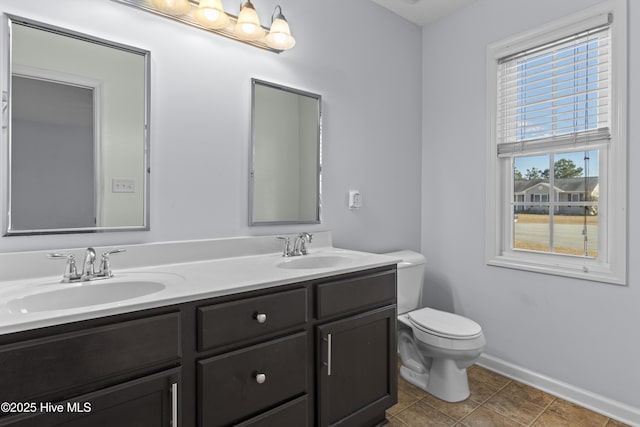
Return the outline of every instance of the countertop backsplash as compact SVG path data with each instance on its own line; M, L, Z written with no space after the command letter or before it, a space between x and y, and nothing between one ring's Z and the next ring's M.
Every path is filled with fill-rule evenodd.
M125 269L226 258L264 254L282 251L283 242L276 239L274 234L267 236L246 236L227 238L152 243L103 247L94 247L98 259L104 250L116 248L124 248L126 252L112 256L111 262L113 270L116 274L119 269ZM70 249L4 253L0 253L0 286L7 281L62 275L65 267L65 259L48 259L47 254L54 252L64 253L70 252L75 254L78 268L82 268L82 264L85 248L74 248ZM313 232L313 240L309 247L310 254L316 248L332 246L331 231ZM298 233L281 235L290 237L292 242Z

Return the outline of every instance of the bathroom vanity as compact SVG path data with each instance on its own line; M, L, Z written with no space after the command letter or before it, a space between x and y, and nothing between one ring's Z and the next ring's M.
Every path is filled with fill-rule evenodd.
M210 297L206 293L146 303L134 310L121 307L108 316L82 315L86 319L0 334L0 402L11 402L0 412L0 426L280 426L374 426L385 420L385 410L397 402L396 351L396 264L376 255L376 263L354 263L347 268L283 269L283 278L260 286L229 288ZM252 257L256 273L261 271L260 263L276 259L274 255ZM186 277L190 268L202 272L207 263L194 266L173 267Z

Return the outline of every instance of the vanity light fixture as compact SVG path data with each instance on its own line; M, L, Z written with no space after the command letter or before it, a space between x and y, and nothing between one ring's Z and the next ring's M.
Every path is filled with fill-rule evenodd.
M224 11L221 0L112 0L121 3L178 21L187 25L195 27L263 49L278 53L294 47L295 41L291 34L289 25L282 12L281 6L277 5L274 10L270 29L261 25L255 8L250 0L243 0L238 17Z

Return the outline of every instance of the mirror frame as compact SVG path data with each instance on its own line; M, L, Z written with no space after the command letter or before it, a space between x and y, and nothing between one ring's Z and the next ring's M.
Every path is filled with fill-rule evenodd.
M0 177L0 189L4 190L5 194L2 201L2 236L12 236L107 232L114 231L150 231L150 93L151 89L150 78L151 74L150 69L151 64L150 51L75 31L7 13L3 13L3 24L6 52L0 60L2 64L2 100L1 113L2 135L0 139L0 165L5 166L5 171ZM143 144L143 220L142 225L65 228L25 230L27 229L12 230L11 213L11 154L12 136L11 98L13 67L13 54L12 45L13 35L12 28L14 24L30 27L39 30L83 41L140 55L144 60L144 83Z
M322 200L322 96L318 94L262 80L255 78L251 78L251 118L250 141L251 139L250 150L249 191L249 226L276 225L309 224L321 224ZM317 178L316 193L315 219L311 220L255 221L254 216L254 198L255 186L254 182L255 176L254 172L255 168L255 144L256 140L255 129L256 108L255 107L255 89L256 85L264 86L315 99L318 107L317 116L317 160L318 158L316 173Z

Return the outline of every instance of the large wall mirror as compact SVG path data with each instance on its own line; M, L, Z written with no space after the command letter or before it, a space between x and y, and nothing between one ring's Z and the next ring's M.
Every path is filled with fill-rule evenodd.
M6 14L5 23L8 30L3 87L3 107L2 162L8 174L3 178L4 212L3 228L5 235L12 235L149 229L149 147L148 130L149 108L149 52Z
M320 223L321 189L321 96L315 94L255 79L252 79L252 138L250 188L250 225L313 223Z

